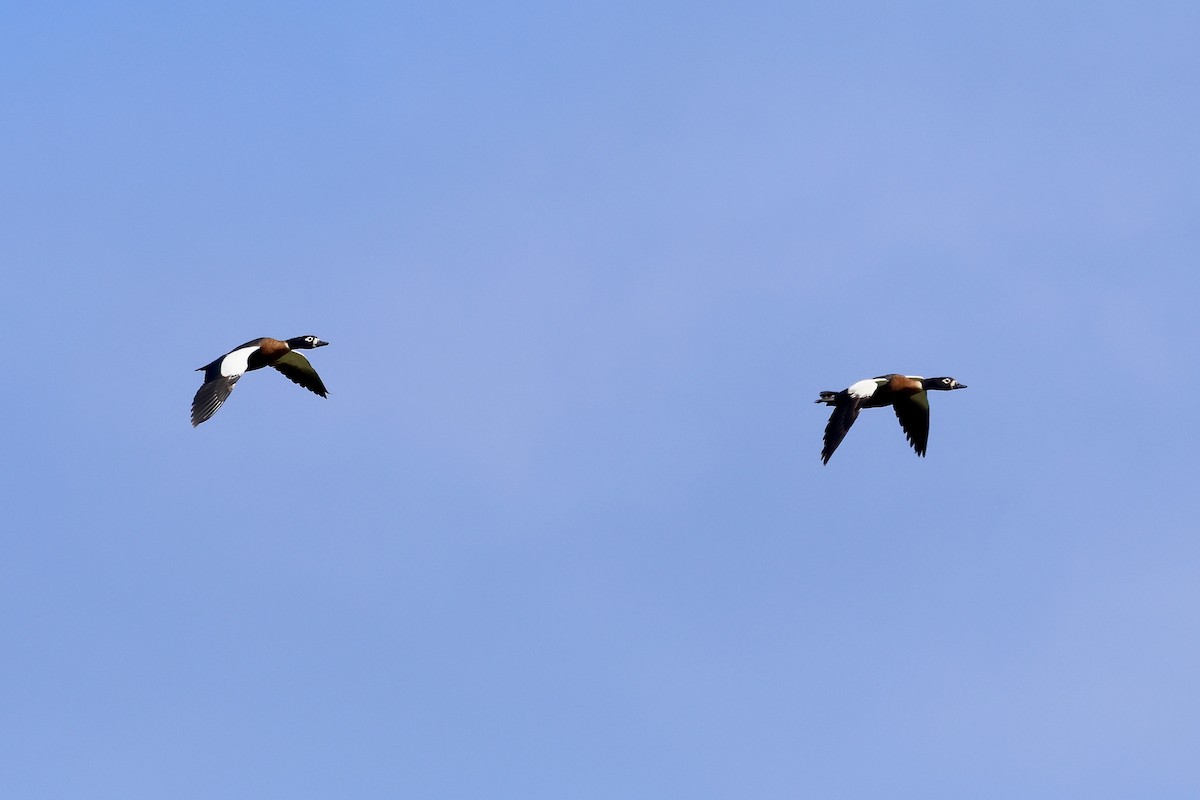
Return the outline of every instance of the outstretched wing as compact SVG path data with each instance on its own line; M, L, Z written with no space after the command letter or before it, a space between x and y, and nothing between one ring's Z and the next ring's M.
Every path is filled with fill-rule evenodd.
M929 407L928 396L924 390L906 397L898 397L893 404L894 411L905 433L908 440L918 455L924 457L926 450L929 427Z
M307 359L302 355L294 351L287 353L270 365L290 380L322 397L327 397L327 390L318 374Z
M219 377L205 382L199 389L194 397L191 413L191 420L194 427L207 420L215 413L227 398L240 376Z
M834 408L826 427L824 435L824 443L821 455L823 463L827 464L832 455L846 435L859 414L861 399L851 395L847 392L838 393Z

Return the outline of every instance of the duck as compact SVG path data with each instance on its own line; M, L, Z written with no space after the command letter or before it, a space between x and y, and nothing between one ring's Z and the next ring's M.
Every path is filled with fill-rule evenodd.
M329 343L312 334L283 340L266 337L257 338L240 345L208 364L195 370L204 372L204 382L195 395L190 413L193 428L210 419L226 400L237 382L247 372L270 366L295 383L324 398L328 392L323 382L306 357L296 351L323 347Z
M929 427L929 405L927 392L931 390L948 391L968 388L952 377L929 378L897 374L888 374L874 378L861 380L838 392L822 391L815 403L823 403L834 408L825 430L821 457L824 464L828 464L831 457L853 424L861 408L892 406L909 443L920 457L925 457Z

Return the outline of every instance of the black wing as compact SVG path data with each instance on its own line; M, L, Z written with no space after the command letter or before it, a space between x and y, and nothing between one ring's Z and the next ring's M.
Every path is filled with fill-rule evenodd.
M287 353L274 362L271 366L293 382L323 397L327 397L327 390L320 377L307 359L302 355L294 351Z
M827 424L824 435L824 444L821 456L823 463L827 464L834 452L842 441L859 414L860 400L852 397L847 393L843 392L838 394L835 406Z
M918 455L924 457L926 450L929 427L929 406L928 397L926 391L920 391L906 398L897 398L893 405L895 413L905 433L908 440Z
M230 377L219 377L213 380L207 381L201 386L194 397L191 413L191 420L194 427L207 420L215 413L227 398L240 376L232 376Z

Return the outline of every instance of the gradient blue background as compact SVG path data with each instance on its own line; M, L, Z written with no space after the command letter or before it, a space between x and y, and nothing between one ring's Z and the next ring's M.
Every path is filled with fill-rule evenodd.
M0 788L12 798L1180 798L1200 795L1200 549L1195 466L1200 229L1200 11L1189 3L617 3L9 3L0 29L0 240L5 357L0 697ZM866 412L827 468L817 458L827 413L815 393L889 371L958 377L969 390L934 397L928 459L915 459L889 410ZM193 431L187 417L200 366L250 337L311 334L332 342L311 357L332 392L322 401L269 372L248 375L214 419Z

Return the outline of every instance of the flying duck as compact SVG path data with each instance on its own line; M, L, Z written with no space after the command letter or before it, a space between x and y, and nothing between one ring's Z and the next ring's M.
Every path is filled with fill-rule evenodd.
M968 388L951 377L926 378L893 374L858 381L840 392L822 391L816 403L823 403L834 408L825 430L822 460L826 465L863 408L892 406L909 442L919 456L925 456L929 427L929 406L927 390L953 390Z
M205 372L204 382L194 397L191 413L192 425L197 426L210 418L228 397L233 387L246 372L270 366L295 383L322 397L327 397L327 390L320 377L306 358L296 350L313 349L329 344L315 336L309 335L297 337L283 341L267 337L258 338L241 345L205 366L196 370Z

